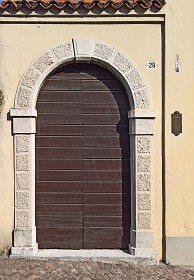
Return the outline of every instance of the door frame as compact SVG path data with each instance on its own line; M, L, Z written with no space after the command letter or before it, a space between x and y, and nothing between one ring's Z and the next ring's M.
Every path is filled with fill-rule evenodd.
M36 242L35 211L35 144L36 122L37 113L36 109L36 101L41 86L49 74L60 66L71 63L94 63L106 68L110 71L120 80L124 87L128 96L130 106L129 117L130 151L131 195L131 234L129 248L130 253L138 257L157 257L154 242L153 217L153 139L154 135L153 130L153 122L156 115L151 108L151 101L149 91L143 76L140 72L135 64L122 52L114 46L92 39L78 39L80 38L62 43L47 50L38 56L29 66L20 80L15 97L15 106L10 112L13 121L15 172L15 222L13 246L11 250L11 255L27 256L36 254L39 246Z

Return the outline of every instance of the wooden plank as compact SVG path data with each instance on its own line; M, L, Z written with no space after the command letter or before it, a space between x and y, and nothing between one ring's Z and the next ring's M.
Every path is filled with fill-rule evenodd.
M121 172L123 171L127 171L130 172L130 160L126 159L127 160L113 159L83 159L83 170L93 170L97 171L98 170L104 170L102 171L109 170L113 170L111 171L117 170Z
M69 114L71 115L58 114L54 113L56 114L39 114L38 118L37 119L37 125L51 125L56 124L54 125L67 124L67 125L71 124L75 125L76 124L82 124L82 118L80 118L80 115L75 115Z
M41 192L36 192L36 199L38 204L81 204L82 202L82 193L58 193L54 192L50 193L46 192L47 193Z
M116 228L112 227L108 228L86 228L85 226L84 231L84 248L87 249L116 249L114 248L121 249L128 249L130 238L129 239L130 233L130 232L129 228Z
M93 159L96 158L103 159L101 158L107 159L105 158L119 159L117 158L128 159L129 157L129 150L125 150L120 148L99 148L87 147L83 147L83 157L84 159L93 158Z
M82 247L82 228L45 228L41 228L37 227L37 241L39 245L39 248L50 249L77 249L81 249Z
M104 80L82 80L81 87L82 85L82 91L89 91L91 90L100 91L109 90L107 91L116 90L121 90L121 84L119 80L115 79L111 80L107 79L108 80L102 79Z
M108 204L87 204L83 206L84 216L105 216L115 216L128 215L130 207L130 204L114 204L116 205Z
M36 215L36 226L40 228L46 228L44 227L53 228L72 228L83 227L83 219L82 217L72 216L66 216L62 214L60 215L51 215L53 216L47 215L42 216L40 215Z
M69 159L63 160L65 159L51 159L53 160L47 159L38 159L36 162L36 168L37 172L39 170L82 170L82 160L80 159L73 160Z
M59 159L82 159L82 149L80 148L72 147L74 148L68 147L67 148L61 147L56 147L58 148L52 147L46 147L48 148L42 147L36 147L36 158L42 158Z
M121 125L123 124L125 125L128 121L128 114L123 115L115 114L108 114L110 115L104 114L83 114L83 125L91 124L94 125L100 125L98 124L106 125L108 124L113 125L117 124Z
M49 89L46 91L45 92L42 88L41 91L38 97L37 105L40 106L40 104L45 104L52 102L51 104L54 102L82 102L82 92L80 91L67 91L65 90L61 91L55 90L49 91ZM41 109L44 107L41 105Z
M86 114L127 114L129 110L128 104L126 104L126 102L121 103L120 101L119 107L114 105L116 104L114 103L106 103L108 102L101 103L103 102L96 103L92 103L93 102L91 99L91 103L87 103L83 103L83 113ZM89 102L89 100L87 101Z
M126 194L118 193L84 193L83 196L83 203L86 204L94 204L92 205L99 204L104 204L102 205L111 204L129 204L130 202L131 196L130 198L130 193Z
M87 193L118 193L123 191L124 192L130 192L130 183L128 182L92 182L83 182L83 192L85 193L89 192Z
M71 136L46 136L48 137L42 136L36 136L36 147L42 147L40 146L51 147L82 147L82 137L80 136L75 136L77 137Z
M120 171L104 170L87 170L83 172L83 180L84 182L88 181L93 182L130 182L130 175L129 171L123 172L119 170Z
M60 101L62 102L50 102L52 103L44 102L37 102L37 108L36 108L38 112L38 117L41 117L41 114L46 113L50 113L48 114L54 113L58 113L56 114L62 113L65 115L69 114L73 115L82 113L82 103L74 102L67 102L67 103Z
M36 181L36 192L45 192L43 193L50 192L65 192L74 193L78 192L78 193L82 192L82 182L70 181L51 181L39 182L41 181Z
M71 216L78 217L82 217L82 204L58 204L54 205L48 204L37 204L37 201L36 204L36 214L39 215L60 215L63 213L64 216Z
M54 135L52 136L60 135L58 136L70 135L68 136L72 135L77 136L82 135L82 125L47 125L40 125L42 126L37 125L37 134L35 135L39 135L43 136L46 135L50 136Z
M65 88L66 92L68 90L81 91L82 89L82 82L81 84L79 80L73 80L73 81L62 79L56 79L58 80L52 79L48 79L43 85L42 89L45 91L50 91L55 90L59 91L62 90L63 92ZM73 89L72 87L73 85Z
M112 105L114 104L115 108L124 107L129 104L128 101L127 95L125 91L121 91L121 88L118 87L118 83L116 88L112 87L111 86L111 91L110 88L107 88L107 90L100 89L102 90L98 91L100 90L95 90L95 88L88 90L84 90L83 95L83 104L92 103L97 104L95 105L102 104L107 104L107 106Z
M83 136L115 136L119 137L119 135L125 136L129 135L128 130L128 125L92 125L83 125Z
M82 181L82 171L76 170L55 170L45 171L37 170L36 173L36 180L41 181Z
M131 223L129 214L128 216L112 216L104 217L100 216L94 217L96 216L88 217L90 216L84 217L84 227L88 228L95 227L102 227L100 228L109 227L130 227L130 223Z

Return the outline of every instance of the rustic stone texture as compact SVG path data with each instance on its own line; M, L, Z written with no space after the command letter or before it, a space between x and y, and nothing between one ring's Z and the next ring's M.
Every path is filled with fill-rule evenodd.
M137 185L138 191L150 191L151 189L151 176L148 174L138 174L137 177Z
M138 209L141 210L151 210L151 198L150 193L144 193L142 194L138 194L137 202L138 206Z
M49 52L45 52L45 53L41 55L41 56L37 58L33 65L42 73L49 67L54 63L54 60L52 56Z
M16 151L17 153L24 152L29 152L29 136L27 135L23 136L17 135L16 138Z
M28 228L30 224L30 216L28 211L16 211L15 216L16 214L16 229L19 228Z
M16 170L19 171L28 171L29 169L29 155L27 154L22 155L24 154L20 155L16 155Z
M94 56L103 60L104 60L108 61L113 53L114 49L113 47L107 46L103 44L99 43L96 43L94 52Z
M151 157L146 155L142 155L144 156L138 156L137 159L137 168L138 172L149 172L147 173L151 172Z
M17 172L16 175L16 189L19 190L28 190L29 188L30 179L29 178L29 172Z
M125 73L130 70L133 66L131 62L125 57L120 53L118 52L113 62L113 63L121 72Z
M36 71L36 70L31 67L32 68L29 68L27 72L23 78L21 84L24 86L31 88L33 88L37 81L39 77L39 75Z
M139 73L137 70L138 69L133 69L130 73L126 75L126 77L130 84L133 90L136 90L141 88L145 86L140 74Z
M149 136L138 136L137 139L137 152L140 153L151 153L151 137Z
M52 50L53 50L55 57L56 55L57 60L61 60L67 58L65 57L73 56L72 47L70 42L64 44L62 44L53 48Z
M151 229L151 213L144 212L142 213L138 213L138 228L141 229Z
M20 88L17 94L17 106L22 107L29 107L30 103L31 92L29 90L22 88Z
M16 207L19 209L28 209L29 207L29 193L27 192L17 192L16 195Z
M134 92L135 102L138 109L145 109L149 108L149 104L148 95L146 88L142 89L139 90L135 91Z

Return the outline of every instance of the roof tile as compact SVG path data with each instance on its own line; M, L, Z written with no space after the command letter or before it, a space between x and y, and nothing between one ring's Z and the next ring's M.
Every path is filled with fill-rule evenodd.
M45 9L48 9L53 6L61 10L68 6L75 10L81 6L82 6L89 10L93 8L94 6L98 6L99 8L104 9L108 7L109 6L114 8L117 9L121 8L123 6L127 7L128 9L132 9L136 6L138 5L145 9L147 9L151 7L151 6L155 6L156 8L160 9L164 6L165 2L165 0L3 0L0 5L0 9L5 9L9 7L10 6L16 8L14 9L19 9L23 7L27 7L29 9L34 9L38 6L39 6Z

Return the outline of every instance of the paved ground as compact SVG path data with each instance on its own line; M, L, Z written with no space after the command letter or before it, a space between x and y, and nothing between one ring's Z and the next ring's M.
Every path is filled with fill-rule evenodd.
M125 261L107 262L86 260L88 261L73 261L62 259L37 260L19 259L10 259L6 257L0 257L0 279L9 279L20 280L27 279L31 280L36 279L47 279L45 280L54 279L66 279L70 280L77 279L75 280L106 279L123 280L127 279L150 280L165 279L172 280L176 279L179 280L194 279L194 268L173 266L167 266L163 264L158 265L136 265Z

